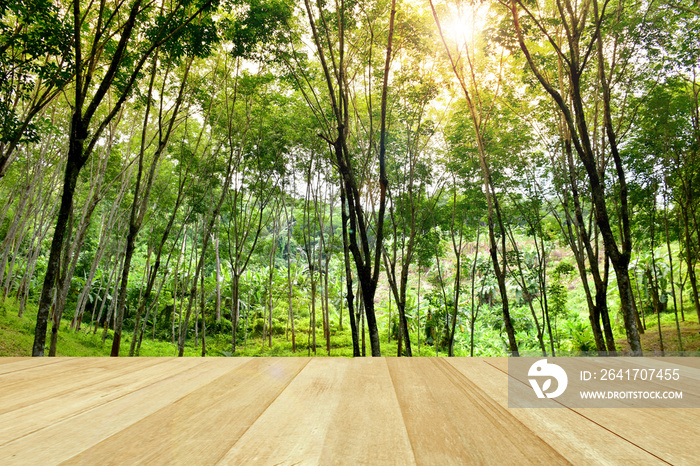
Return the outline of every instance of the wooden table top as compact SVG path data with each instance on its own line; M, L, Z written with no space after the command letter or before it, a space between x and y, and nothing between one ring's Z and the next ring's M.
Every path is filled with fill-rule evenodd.
M165 465L192 464L400 464L700 464L700 409L508 409L507 358L46 358L0 358L0 464L161 464Z

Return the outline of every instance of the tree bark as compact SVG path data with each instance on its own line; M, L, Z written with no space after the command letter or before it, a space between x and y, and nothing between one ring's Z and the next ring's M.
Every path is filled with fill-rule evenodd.
M599 52L599 70L604 97L606 132L615 164L620 191L622 233L622 250L618 249L618 245L611 227L605 199L604 189L597 168L588 130L581 91L581 75L587 62L587 56L581 62L581 57L572 53L579 51L580 30L576 30L575 35L570 43L572 54L567 60L571 89L570 95L573 111L566 103L558 91L553 88L535 64L525 43L520 25L516 0L511 0L511 11L520 47L538 81L559 107L563 113L577 153L587 173L598 227L604 242L606 254L610 259L616 274L621 303L621 308L627 332L627 339L634 356L642 356L642 350L636 321L631 302L630 283L628 270L631 252L631 237L627 204L627 190L624 171L617 148L616 135L612 127L610 108L610 97L608 84L602 64L602 56ZM595 12L596 27L593 40L597 40L600 49L600 27L602 19L598 15L597 0L592 0ZM586 24L582 21L578 26L582 28ZM566 18L560 18L566 22Z

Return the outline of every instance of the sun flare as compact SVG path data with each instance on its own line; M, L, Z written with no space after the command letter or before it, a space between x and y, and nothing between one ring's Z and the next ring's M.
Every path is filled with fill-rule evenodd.
M474 6L464 5L452 10L450 16L444 19L442 28L445 38L458 44L470 43L483 32L486 22L486 14L488 9L478 5Z

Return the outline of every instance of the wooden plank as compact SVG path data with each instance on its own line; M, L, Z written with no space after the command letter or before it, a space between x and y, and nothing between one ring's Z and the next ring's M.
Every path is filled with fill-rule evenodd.
M347 464L349 460L356 464L412 465L415 461L408 434L402 418L398 400L394 391L386 360L382 358L359 358L349 360L341 385L337 388L340 400L332 414L331 420L326 433L320 458L317 464Z
M0 446L31 433L44 426L55 424L93 409L166 378L174 372L181 371L196 365L195 361L188 361L184 364L175 358L144 358L143 364L135 360L128 361L126 368L118 367L111 371L105 372L100 379L92 381L69 391L63 390L60 394L56 394L61 382L37 380L40 390L33 389L31 395L43 400L27 406L23 403L18 403L19 408L0 415ZM0 397L0 402L11 402L15 399L23 399L24 393L3 393ZM110 362L116 365L116 359Z
M0 447L0 465L56 464L66 460L132 425L142 419L170 405L199 388L206 385L245 363L247 359L182 358L172 368L172 372L155 383L101 406L52 425L37 425L37 430ZM99 464L105 462L93 457L91 464ZM160 431L156 430L150 434L157 435Z
M94 371L99 371L104 368L110 366L108 358L54 358L55 363L45 364L43 359L35 359L37 364L8 373L0 375L0 389L5 390L14 390L21 391L23 385L33 385L37 379L59 377L64 377L71 378L79 371L83 373ZM128 364L127 358L121 358L117 364Z
M567 460L476 385L442 358L388 358L388 364L417 463L422 464L463 464L480 463L503 464L568 464Z
M333 416L341 399L341 388L350 360L324 358L312 359L309 363L220 460L218 464L250 464L256 462L264 464L320 464L320 458Z
M42 366L34 370L27 370L13 376L18 380L14 383L8 383L9 374L4 377L5 384L0 390L0 415L23 409L34 404L52 400L99 382L113 378L119 378L134 371L159 364L167 360L156 358L140 358L136 359L120 358L85 358L73 360L59 365ZM39 385L42 390L36 390Z
M627 463L648 464L661 463L658 459L626 440L581 416L568 408L558 409L508 409L525 427L540 437L569 461L575 464L616 464ZM492 399L504 408L508 408L508 374L490 364L494 358L450 358L446 360L481 389L490 395ZM522 385L524 391L532 390L530 386Z
M585 409L573 409L578 413L633 443L641 446L652 454L670 464L679 465L697 465L699 456L697 447L700 443L700 409L674 409L652 408L643 409L631 408L619 409L587 408Z
M31 358L27 357L8 356L6 357L0 357L0 365L19 362L27 360L31 360Z
M578 464L662 463L697 464L696 444L700 443L700 411L691 409L507 409L507 359L435 358L286 359L244 358L98 359L60 359L36 358L9 362L0 367L15 367L3 380L7 389L0 391L0 405L27 396L36 401L0 415L0 464L103 464L155 463L160 464L246 464L250 463L359 464L573 463ZM91 383L81 385L78 374ZM531 390L529 384L521 383L523 390Z
M674 364L681 366L691 367L694 368L698 368L698 361L700 358L696 356L691 357L682 357L674 358ZM645 358L648 360L662 361L666 358L660 357L662 358Z
M308 362L308 358L254 358L205 385L198 388L177 401L125 428L94 446L71 458L64 464L133 464L137 463L170 465L177 464L213 464L221 458L280 394Z
M9 360L0 367L0 376L14 373L18 371L29 370L42 366L64 362L73 359L71 358L47 358L18 357L16 358L0 358L2 360Z

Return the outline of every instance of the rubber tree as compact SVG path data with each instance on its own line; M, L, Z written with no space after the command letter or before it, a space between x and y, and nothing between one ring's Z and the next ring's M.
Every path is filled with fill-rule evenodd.
M494 108L494 99L488 99L488 93L492 92L495 96L499 95L503 73L504 53L502 49L491 69L484 70L485 57L479 55L479 49L476 45L477 36L474 32L475 24L479 15L483 14L482 7L474 6L461 13L466 24L471 21L471 29L465 24L465 30L473 32L456 39L457 44L451 45L443 29L438 11L433 1L430 0L431 9L447 55L448 65L452 70L462 92L469 111L469 117L473 128L481 173L483 188L488 210L487 218L490 254L501 297L503 319L508 339L509 350L512 356L518 356L518 346L511 318L506 283L507 268L506 245L506 230L501 208L494 184L490 158L485 137ZM496 235L496 227L499 231L500 245ZM495 76L495 82L490 82L490 78Z
M383 250L384 264L388 282L399 314L399 336L397 355L413 356L407 316L408 281L411 267L415 266L416 243L420 241L419 228L431 214L442 192L443 180L431 166L430 160L436 156L433 142L437 124L433 121L443 116L433 114L431 106L438 96L441 83L440 76L434 69L434 51L429 48L416 53L415 49L401 40L402 32L420 20L427 24L429 17L410 17L401 19L398 26L398 40L403 46L395 51L395 83L390 90L395 97L390 105L392 132L390 142L394 156L388 161L388 170L393 183L388 192L390 202L387 232L387 244Z
M607 302L607 296L609 277L609 260L601 267L599 262L600 250L593 209L589 208L590 199L587 195L586 181L576 163L571 136L564 117L554 102L544 102L537 106L538 118L540 142L547 148L549 170L552 182L551 187L552 193L547 209L557 223L562 235L573 255L581 281L589 313L589 319L597 351L614 355L616 350ZM556 79L560 87L564 88L564 73L563 60L558 59L556 69ZM538 87L531 90L538 93Z
M698 123L698 104L697 95L700 91L700 86L679 76L672 76L660 84L648 83L652 87L640 105L640 115L635 126L635 133L631 146L628 151L633 153L637 162L635 169L649 177L656 177L656 182L664 185L663 195L665 204L668 196L674 205L672 210L670 206L664 205L664 221L670 263L673 264L670 245L668 216L675 212L679 222L678 235L680 260L685 262L691 295L695 308L696 314L700 316L697 279L695 271L698 255L697 230L696 223L698 200L698 183L700 179L700 173L697 169L700 158L700 127ZM658 169L659 157L663 160L660 173Z
M65 238L73 208L73 199L79 174L95 148L108 124L116 116L138 82L141 70L157 48L172 39L196 18L212 7L211 0L196 6L187 1L164 5L143 2L139 0L128 6L120 1L108 6L106 0L97 5L92 3L83 11L80 0L74 0L70 12L73 25L70 58L76 66L71 85L72 112L68 137L68 147L60 205L50 249L46 273L44 279L38 309L32 356L43 356L45 344L48 317L53 300ZM152 17L152 22L141 22L142 17ZM84 34L84 28L90 29L90 34ZM109 46L111 53L103 53ZM117 12L125 16L122 21Z
M320 63L325 90L324 94L330 105L331 120L325 118L327 112L318 100L308 97L312 92L315 97L315 90L309 88L306 99L318 115L323 131L320 135L327 143L333 154L333 161L340 178L343 229L349 254L344 254L347 259L351 254L358 280L360 284L369 333L372 356L381 356L379 336L374 306L374 300L379 279L384 233L384 219L386 207L388 179L386 173L386 115L389 75L392 57L392 46L396 9L394 0L391 4L383 78L380 117L380 132L378 154L379 175L378 179L379 207L372 226L371 217L367 214L360 179L362 170L350 149L349 136L352 129L350 114L352 102L347 57L348 51L346 42L349 37L354 11L342 0L332 9L318 0L314 6L310 0L305 0L304 5L313 43L313 47ZM352 281L349 275L347 282L349 308L353 310ZM370 238L373 232L375 238L373 252ZM297 83L305 79L297 73Z
M600 7L597 0L587 0L575 8L570 0L559 0L551 7L553 20L561 23L565 30L565 39L561 48L549 27L549 18L546 22L542 16L549 16L547 11L534 11L522 1L513 0L505 4L509 9L519 46L526 58L529 68L546 93L557 105L564 117L575 151L587 174L597 225L603 240L606 255L610 260L616 275L621 304L621 309L627 333L627 340L633 355L641 357L642 351L632 298L629 274L629 266L632 248L627 184L625 170L618 146L618 133L614 127L611 100L611 80L603 52L602 35L606 32L603 26L608 0ZM605 135L615 168L614 172L619 206L620 229L618 238L611 219L611 211L606 198L605 185L599 170L593 143L591 117L586 112L585 99L587 89L583 83L584 73L588 72L590 67L595 67L594 72L600 77L599 82L603 97L603 108ZM542 67L532 53L533 44L527 42L522 24L523 20L531 24L539 36L564 63L567 82L567 94L543 72Z
M151 123L151 107L154 102L154 88L156 73L160 63L158 50L156 50L151 68L142 128L140 146L138 156L138 167L126 241L125 262L122 272L115 319L113 343L110 356L115 357L119 355L123 323L127 297L128 284L132 258L135 250L137 238L143 224L149 205L149 199L161 158L166 151L182 106L189 73L194 57L189 57L184 65L184 70L180 80L179 90L175 96L167 94L164 89L170 74L170 65L166 66L162 85L159 91L160 99L157 120L157 127L153 130L156 134L151 142L149 134ZM175 97L174 107L168 112L165 107L165 99ZM149 160L146 159L146 152L152 141L155 142L155 148ZM136 314L135 329L140 326L140 307ZM147 286L147 295L152 288L154 281L148 280L151 287ZM175 61L176 57L164 57ZM136 339L132 339L132 348Z

